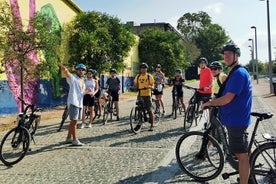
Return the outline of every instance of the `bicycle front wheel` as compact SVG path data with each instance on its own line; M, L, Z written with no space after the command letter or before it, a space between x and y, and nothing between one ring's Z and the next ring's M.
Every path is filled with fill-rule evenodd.
M195 108L194 104L190 104L187 109L184 116L184 130L187 131L189 130L192 125L192 123L194 119L194 114Z
M134 132L136 134L140 132L142 128L142 114L138 109L137 107L133 107L131 110L130 117L130 124L132 132Z
M63 127L64 123L68 117L69 115L69 109L67 105L66 106L63 113L61 122L59 127L57 131L59 131L57 132L61 131L62 127Z
M202 132L192 131L194 132L188 132L183 135L178 141L176 147L176 155L177 161L182 170L189 176L198 181L208 181L213 179L217 177L221 172L223 168L224 164L224 158L222 150L217 142L214 138L207 134L206 135ZM206 142L204 147L203 142Z
M253 153L250 158L251 172L251 176L254 183L256 184L260 183L265 184L272 184L276 183L276 142L270 142L263 144L255 149Z
M103 107L103 125L105 125L107 123L109 115L110 115L109 108L109 106L107 102Z
M8 166L13 165L17 163L23 159L27 152L29 148L30 142L30 136L29 132L26 128L22 127L18 127L11 129L3 138L1 142L0 149L0 159L4 164Z

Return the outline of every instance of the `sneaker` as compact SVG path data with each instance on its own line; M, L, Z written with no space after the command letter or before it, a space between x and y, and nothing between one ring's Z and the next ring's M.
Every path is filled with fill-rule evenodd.
M149 131L153 131L153 126L152 124L149 130Z
M74 146L83 146L85 144L81 143L78 139L74 140L72 142L73 147Z
M73 141L72 137L68 138L66 138L65 143L66 144L71 144Z
M119 119L118 115L116 121L120 121L120 117Z
M85 128L85 124L83 123L82 122L79 128L81 129Z
M87 124L86 124L85 128L91 128L93 126L91 125L93 124L89 123Z

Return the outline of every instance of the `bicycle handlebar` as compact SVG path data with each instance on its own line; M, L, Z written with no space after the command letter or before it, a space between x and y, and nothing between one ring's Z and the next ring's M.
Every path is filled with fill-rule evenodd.
M22 102L23 102L24 106L25 104L26 106L24 110L25 114L30 107L32 112L32 113L42 111L42 108L38 108L38 107L32 104L27 103L20 97L17 98Z
M185 88L194 90L198 91L197 90L203 91L205 89L203 88L196 88L189 86L184 85Z

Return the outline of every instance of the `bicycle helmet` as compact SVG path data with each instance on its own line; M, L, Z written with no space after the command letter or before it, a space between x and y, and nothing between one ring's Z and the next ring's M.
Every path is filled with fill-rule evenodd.
M214 68L223 69L223 67L221 63L217 61L213 61L210 65L210 68Z
M200 57L202 58L199 58L199 63L204 62L206 64L208 64L208 60L204 57Z
M94 70L93 69L89 69L88 72L91 72L94 76Z
M143 62L144 63L141 63L139 68L148 68L148 65L147 64Z
M175 74L181 74L182 73L181 69L176 69L175 72Z
M81 63L76 66L76 70L81 69L86 70L86 66L83 64Z
M115 68L111 68L113 69L110 69L110 73L113 73L111 72L116 73L117 73L116 69Z
M224 45L221 52L223 55L224 51L232 51L233 53L237 53L239 57L240 55L241 57L241 52L239 47L236 45L232 43L227 43L229 44Z
M156 67L157 68L161 68L161 64L157 64Z

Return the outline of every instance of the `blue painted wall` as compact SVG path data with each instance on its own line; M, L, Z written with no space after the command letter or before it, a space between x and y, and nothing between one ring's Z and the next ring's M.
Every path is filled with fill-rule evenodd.
M53 95L51 86L50 81L46 80L40 80L39 93L39 107L44 108L51 108L59 105L63 105L66 104L67 100L67 94L69 90L69 87L67 83L65 78L63 78L62 81L62 94L61 96L57 98L53 98ZM17 114L18 110L17 105L13 97L7 82L6 80L0 80L0 116L12 114ZM118 76L121 82L122 86L122 92L125 92L128 87L133 85L133 77ZM101 77L101 81L102 87L105 87L106 81L108 77L103 75Z

